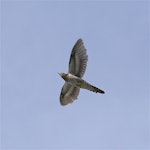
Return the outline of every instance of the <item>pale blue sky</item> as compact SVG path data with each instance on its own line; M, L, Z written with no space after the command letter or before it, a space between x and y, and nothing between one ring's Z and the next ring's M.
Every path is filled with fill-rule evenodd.
M6 1L1 1L1 102L1 148L9 150L28 150L45 149L52 150L56 149L71 150L92 150L96 149L101 150L147 150L150 143L148 126L149 120L148 86L149 82L148 77L148 49L148 18L148 1L97 1L93 2L77 1L72 2L66 1L61 2L43 1ZM74 103L64 107L60 105L59 100L60 92L64 82L57 73L68 71L68 64L71 50L78 38L82 38L86 47L89 59L84 79L105 91L104 95L93 93L82 89L77 99Z

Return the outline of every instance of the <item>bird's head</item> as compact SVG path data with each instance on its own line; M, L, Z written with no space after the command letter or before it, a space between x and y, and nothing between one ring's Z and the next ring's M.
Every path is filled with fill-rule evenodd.
M67 74L63 73L58 73L65 81L67 77Z

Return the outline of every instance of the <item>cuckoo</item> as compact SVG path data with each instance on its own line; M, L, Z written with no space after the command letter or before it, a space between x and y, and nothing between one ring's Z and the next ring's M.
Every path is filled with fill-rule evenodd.
M86 52L86 47L85 49L84 44L82 40L83 39L79 39L75 44L71 52L69 64L69 68L68 73L59 73L60 76L65 80L65 84L63 85L60 96L60 101L61 105L66 105L73 102L75 100L76 100L79 94L80 90L80 88L85 89L98 93L104 94L105 92L102 90L90 84L84 80L82 78L85 72L87 64L88 58L88 56Z

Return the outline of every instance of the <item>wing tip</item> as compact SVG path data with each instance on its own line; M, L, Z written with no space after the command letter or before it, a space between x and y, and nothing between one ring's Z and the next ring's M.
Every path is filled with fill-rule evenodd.
M82 38L79 38L76 43L77 44L78 43L82 43L83 45L83 41Z
M60 104L63 106L65 106L70 103L70 104L73 103L73 99L72 102L70 98L69 100L69 97L63 96L61 93L60 98Z

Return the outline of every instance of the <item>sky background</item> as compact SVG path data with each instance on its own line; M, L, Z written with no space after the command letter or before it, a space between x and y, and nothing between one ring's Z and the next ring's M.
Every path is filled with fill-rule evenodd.
M148 87L150 82L148 78L149 60L148 19L149 21L148 10L149 6L147 1L126 0L122 1L69 1L36 1L32 0L24 1L1 1L1 104L1 121L0 125L1 139L1 150L37 150L41 149L56 150L120 150L148 150L150 142L149 133L149 92ZM70 55L73 46L79 38L82 38L89 57L86 72L83 78L89 82L105 91L104 95L98 94L85 90L81 90L77 100L66 106L61 106L59 100L60 92L64 82L57 73L60 72L67 72Z

